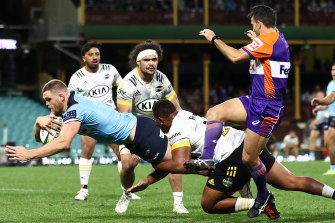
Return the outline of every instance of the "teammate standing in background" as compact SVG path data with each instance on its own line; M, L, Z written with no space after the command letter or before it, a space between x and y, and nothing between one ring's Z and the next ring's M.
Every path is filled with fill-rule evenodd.
M210 29L205 29L200 31L200 35L205 36L207 40L216 46L224 56L234 63L239 63L250 61L251 89L249 96L244 96L226 101L210 109L207 113L207 118L208 122L205 137L205 146L202 154L202 158L194 161L194 166L205 166L209 167L214 164L213 160L213 154L216 143L223 131L223 122L228 121L235 123L247 123L246 134L242 158L243 162L250 170L251 175L257 187L257 196L253 207L249 210L248 215L251 218L256 217L263 212L271 194L266 187L266 168L258 156L265 146L269 138L273 132L279 125L282 119L284 106L282 100L286 92L287 80L290 68L289 47L282 33L278 32L276 28L277 13L271 8L264 5L259 5L251 8L250 16L253 29L247 32L247 36L252 39L251 43L239 49L236 49L227 45Z
M316 117L315 118L310 124L309 126L311 130L310 137L310 155L309 153L310 160L315 160L315 144L317 139L320 134L323 134L324 142L326 142L327 133L328 129L328 120L329 116L328 107L326 106L325 105L322 109L324 110L320 110L318 109L322 106L317 106L317 107L313 109L313 113ZM323 98L325 95L323 91L318 91L316 95L317 98Z
M152 108L155 102L160 99L168 99L175 105L178 110L181 109L179 103L178 98L167 76L157 69L158 61L162 59L163 51L159 44L152 40L147 40L144 42L136 45L129 55L129 66L134 69L128 73L124 78L117 91L117 108L119 112L130 112L139 116L145 116L153 118L152 112ZM138 161L134 159L134 155L130 154L129 150L124 147L120 146L120 153L122 164L121 177L121 181L124 191L115 209L117 212L121 213L126 211L130 202L129 194L125 191L133 185L135 178L134 169L137 165ZM173 211L177 213L189 213L183 203L182 178L181 174L169 174L169 181L173 190L174 204Z
M332 81L330 81L327 87L327 96L323 98L314 98L311 102L312 106L323 105L328 105L329 115L329 122L328 120L329 125L325 144L327 148L330 159L330 169L322 175L335 175L335 101L335 63L333 63L332 66L331 71ZM323 109L323 106L316 108L315 111L316 112L320 110Z
M71 76L68 86L69 90L77 91L82 93L86 97L94 98L104 103L115 110L116 108L113 98L113 86L117 87L120 83L122 79L118 71L113 65L100 63L100 59L101 44L94 42L88 42L82 47L81 52L82 59L85 65ZM81 137L82 153L79 162L79 168L81 187L75 199L78 200L87 200L88 196L88 184L93 162L91 160L97 141L91 137L82 135ZM118 154L118 145L111 145L114 151Z

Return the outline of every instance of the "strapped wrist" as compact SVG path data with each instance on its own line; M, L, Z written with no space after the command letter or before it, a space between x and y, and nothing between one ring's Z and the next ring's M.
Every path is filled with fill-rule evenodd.
M220 39L220 37L216 35L212 37L211 42L213 44L215 43L213 42L217 39Z

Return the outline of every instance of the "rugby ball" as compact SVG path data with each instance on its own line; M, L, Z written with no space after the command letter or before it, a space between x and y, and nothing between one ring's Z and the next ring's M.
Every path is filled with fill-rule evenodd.
M47 130L41 128L40 131L40 138L42 143L45 144L49 142L55 138L57 138L59 135L61 130L58 131L51 129L51 131L53 134L54 135L50 134ZM58 117L54 118L56 120L61 123L61 128L63 124L63 120L62 117L56 116Z

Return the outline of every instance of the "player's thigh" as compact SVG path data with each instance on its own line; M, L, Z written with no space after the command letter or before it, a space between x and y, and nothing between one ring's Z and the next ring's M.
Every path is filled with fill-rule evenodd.
M272 186L276 188L284 190L288 190L294 187L295 183L296 176L292 173L284 166L278 162L276 160L275 163L267 174L267 182Z
M117 158L118 161L121 161L119 149L119 145L115 144L110 144L109 146L111 147L114 153Z
M97 142L96 140L91 137L87 136L81 136L82 151L82 155L92 156L92 155L94 151L95 146Z
M213 208L217 203L229 197L233 194L235 193L235 191L225 192L223 192L210 188L206 185L204 188L201 200L201 205L204 210L209 210Z
M207 111L207 119L209 120L213 120L228 121L236 123L245 123L247 116L246 110L245 109L240 99L236 98L233 98L215 106Z
M312 130L310 135L310 139L311 141L315 141L318 136L320 135L320 131L316 130Z
M329 127L327 132L326 143L326 144L330 146L335 144L335 128L333 127Z

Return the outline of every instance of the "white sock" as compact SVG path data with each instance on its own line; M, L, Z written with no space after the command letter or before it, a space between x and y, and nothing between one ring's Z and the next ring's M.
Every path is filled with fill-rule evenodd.
M324 185L322 192L322 196L329 198L333 198L332 197L334 193L334 189L328 186L329 185Z
M79 163L79 167L80 179L81 185L88 185L88 183L92 167L92 162L91 160L80 157Z
M183 192L173 192L174 201L174 205L178 204L183 203Z
M252 209L250 208L254 205L255 199L243 198L238 197L236 202L235 205L235 212L237 212Z
M122 167L122 162L120 161L117 162L118 170L119 174L120 174Z

